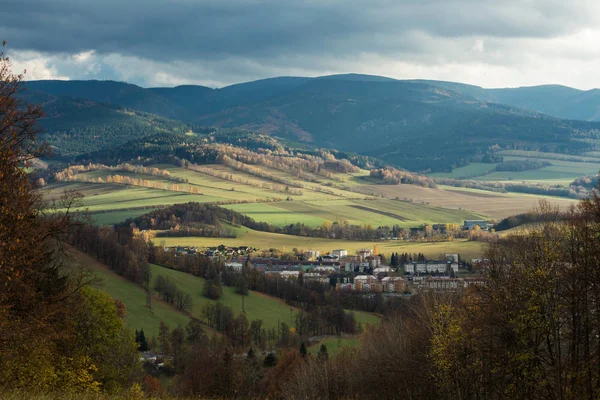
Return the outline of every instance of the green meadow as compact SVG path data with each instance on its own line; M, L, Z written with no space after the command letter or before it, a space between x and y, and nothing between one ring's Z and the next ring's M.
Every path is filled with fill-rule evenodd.
M76 252L75 257L76 263L88 269L99 279L94 283L97 288L106 292L114 299L122 301L126 307L126 312L125 321L128 327L137 330L143 329L147 337L158 335L159 322L163 321L172 328L180 325L185 326L189 322L190 318L157 298L153 298L152 305L152 312L146 305L146 293L141 287L125 279L90 257L80 252Z
M290 319L298 310L289 306L280 300L254 291L250 291L248 296L244 296L244 306L245 312L249 320L259 319L263 320L263 326L267 328L276 328L279 322L283 322L290 323ZM216 301L207 298L202 295L205 279L186 273L173 270L156 265L152 265L152 271L153 281L154 283L159 275L170 278L177 286L182 291L188 293L192 296L194 304L193 305L192 315L201 319L201 310L204 303L216 303ZM233 312L237 315L242 312L242 296L234 292L236 288L223 286L223 296L219 300L222 304L231 308Z
M311 345L308 349L309 353L316 356L319 352L320 348L323 344L327 347L328 355L332 357L336 356L342 349L347 348L354 348L360 346L360 339L357 337L351 337L349 338L345 337L340 339L336 338L329 338Z

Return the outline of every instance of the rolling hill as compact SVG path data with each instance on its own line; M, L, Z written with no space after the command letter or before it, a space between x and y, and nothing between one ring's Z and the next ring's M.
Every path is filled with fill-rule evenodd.
M72 127L71 137L77 137L84 128L78 128L77 121L82 119L82 110L91 115L108 113L119 127L127 123L135 125L137 130L113 129L114 143L124 143L124 136L148 134L138 126L145 126L155 130L198 130L202 127L239 128L256 131L310 145L364 154L413 171L444 172L484 158L491 148L522 150L538 150L562 153L579 153L595 150L595 141L600 130L600 123L559 119L545 114L593 119L595 95L587 93L584 101L576 89L550 86L544 87L490 90L462 84L430 81L399 81L386 78L351 74L314 78L280 77L214 89L198 86L146 89L123 83L104 81L40 81L27 83L30 91L52 108L56 119L48 118L43 122L49 140L66 147L65 140L59 143L65 125ZM124 113L136 121L122 122L119 114ZM102 134L98 129L92 138ZM582 115L570 114L570 109ZM178 124L170 119L185 121Z
M481 87L451 82L419 80L415 82L421 82L449 89L475 98L482 101L504 104L523 109L535 111L559 118L577 120L600 121L600 89L582 90L560 85L544 85L525 87L486 89Z
M46 141L52 146L55 153L62 158L67 159L76 155L93 151L118 147L123 144L137 138L159 133L185 132L188 128L184 124L161 116L131 109L115 104L98 102L91 99L60 96L38 92L27 92L25 96L26 101L33 104L39 104L43 107L45 115L40 122L44 129L40 138Z

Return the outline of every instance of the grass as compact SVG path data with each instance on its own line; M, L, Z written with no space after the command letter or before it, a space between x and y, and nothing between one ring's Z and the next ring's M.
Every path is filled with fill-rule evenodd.
M123 221L129 218L134 218L150 212L156 208L150 208L148 209L119 210L118 211L100 212L90 214L91 218L99 225L110 225L118 223Z
M440 185L436 188L426 188L414 185L369 185L364 188L390 198L410 199L415 203L427 203L426 205L450 209L467 210L480 215L498 219L504 218L511 215L530 211L539 204L540 199L545 199L558 206L565 209L578 200L513 193L499 193L474 189L460 188Z
M289 306L280 300L263 294L258 292L250 291L248 296L244 296L244 306L246 314L249 320L259 319L263 320L263 326L267 328L277 327L278 323L283 322L290 323L290 308L292 311L292 317L297 310ZM203 304L217 302L206 298L202 295L205 279L186 273L165 268L157 265L152 265L152 270L153 280L155 281L159 275L172 279L177 285L179 289L190 294L194 303L192 313L193 316L200 318ZM223 286L223 296L219 300L222 304L231 308L233 312L237 315L242 312L242 296L235 293L235 288L231 287Z
M535 183L556 184L566 186L575 179L585 175L596 175L600 169L600 158L596 156L595 152L587 153L588 156L571 155L532 151L511 150L500 152L505 161L523 161L529 159L548 162L552 165L533 170L523 171L494 171L484 174L480 174L472 179L484 181L524 181L530 183ZM458 169L453 172L454 177L459 178L455 173ZM438 173L431 176L443 176Z
M75 255L75 259L78 264L90 269L96 276L99 280L98 288L106 292L115 299L123 302L126 306L126 312L125 323L129 328L138 330L143 329L147 337L158 335L158 327L161 320L174 329L179 325L185 326L189 321L189 317L177 311L172 307L157 299L153 299L152 305L153 307L152 314L146 306L146 293L141 287L125 279L112 271L92 258L76 250Z
M159 323L163 321L172 328L180 325L185 326L191 318L153 296L153 309L152 314L146 306L146 294L142 288L115 273L89 256L73 249L75 263L89 269L98 279L94 286L108 293L112 298L122 301L126 306L125 324L131 329L143 329L148 337L157 335ZM249 320L261 319L265 328L275 327L282 322L290 323L290 308L292 319L298 310L289 306L279 299L257 292L251 291L244 299L246 313ZM153 281L160 275L171 278L181 290L192 295L194 301L193 316L200 317L200 311L203 304L216 302L202 296L204 279L185 273L168 269L157 265L152 265ZM219 300L222 304L232 308L236 315L242 312L241 307L241 296L235 293L235 288L223 286L224 296ZM379 324L381 319L378 315L366 312L352 311L357 321L365 326Z
M360 339L357 337L353 337L349 338L330 338L316 343L312 345L308 348L309 353L313 355L317 355L320 349L323 344L327 347L328 355L331 357L335 357L343 348L352 347L356 347L360 346Z
M157 242L163 243L167 246L188 246L209 247L223 245L232 247L245 245L263 249L274 248L283 251L290 251L294 248L303 249L314 249L325 253L340 248L347 249L350 255L363 248L374 248L377 244L379 252L389 256L393 252L424 253L427 257L436 258L441 254L450 253L460 253L463 258L478 258L483 253L484 243L459 240L448 242L438 242L430 243L395 241L376 242L327 239L295 236L263 232L246 229L238 238L171 237L158 238Z
M565 208L575 200L518 194L505 194L449 187L427 188L414 185L383 185L371 184L360 178L369 174L364 171L354 174L336 174L336 180L322 179L323 183L329 181L346 184L365 192L386 197L374 199L353 192L334 190L343 196L335 196L314 192L309 189L320 185L310 182L305 182L304 196L290 196L293 201L271 201L275 198L287 197L285 194L242 184L162 163L156 167L169 170L173 176L188 180L189 184L197 186L203 195L115 184L99 184L76 182L51 184L46 187L46 199L57 199L65 189L74 189L85 195L82 202L99 224L113 224L156 208L189 201L210 202L253 201L249 203L230 204L225 206L258 220L278 226L300 222L313 227L321 226L324 222L346 221L356 225L388 226L397 225L403 228L417 227L425 223L461 223L466 219L500 219L514 214L530 211L543 198ZM551 160L555 165L534 171L524 171L519 178L528 178L547 183L566 185L575 177L594 170L599 164L558 160ZM300 238L295 238L263 237L241 237L246 242L258 243L260 248L275 248L314 247L320 244ZM239 177L255 183L271 183L222 165L206 165L214 170ZM467 167L458 173L479 172L493 165L478 163ZM495 172L486 175L489 179L507 180L510 176ZM290 179L298 179L279 171L270 171L276 175ZM99 177L108 171L94 171L89 176ZM141 178L157 180L161 178L140 174ZM516 155L506 157L522 157Z
M327 220L318 216L307 214L309 213L296 212L286 207L287 203L294 206L305 204L298 202L282 202L278 203L271 203L267 204L263 203L236 204L232 205L225 205L224 207L246 215L257 221L265 222L280 227L300 221L306 225L313 227L321 226Z
M500 151L498 154L505 157L508 156L515 156L525 158L540 158L550 160L574 160L582 162L600 162L600 157L595 156L593 155L589 156L585 156L566 154L554 153L537 151L515 150L506 150L504 151Z
M478 219L482 216L465 210L456 210L440 207L429 206L411 202L388 200L331 200L329 201L289 201L265 204L238 204L226 206L231 209L247 215L259 221L263 221L279 226L299 222L313 227L322 225L325 221L334 222L346 221L350 224L355 225L391 226L396 225L405 228L416 227L426 223L461 223L466 219Z
M354 313L355 321L362 324L364 326L371 325L373 326L381 324L381 318L379 315L372 313L361 311L349 310L345 311Z
M434 173L429 175L429 176L437 178L467 179L470 179L482 175L484 175L494 170L497 164L483 163L472 163L465 166L457 168L448 173Z

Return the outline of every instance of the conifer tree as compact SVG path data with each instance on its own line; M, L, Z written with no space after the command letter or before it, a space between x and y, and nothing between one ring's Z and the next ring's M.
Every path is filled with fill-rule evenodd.
M304 342L302 342L300 346L300 353L302 357L306 357L307 355L307 349Z
M322 361L327 361L329 356L328 357L328 352L327 348L325 344L321 344L318 354L318 359Z

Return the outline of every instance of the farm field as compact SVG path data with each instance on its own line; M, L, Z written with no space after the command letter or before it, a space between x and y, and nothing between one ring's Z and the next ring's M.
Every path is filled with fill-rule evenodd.
M307 213L303 213L302 210L293 210L294 206L289 208L285 206L288 203L292 204L300 209L304 202L297 202L264 203L237 204L233 205L225 205L224 207L246 215L257 221L263 221L279 227L294 223L300 221L306 225L313 227L321 226L324 222L328 220L319 216Z
M333 200L327 201L280 202L265 204L240 204L225 206L231 209L250 216L256 220L268 222L280 226L300 221L311 226L321 226L325 221L334 222L346 221L350 224L355 225L391 226L396 225L406 228L415 227L427 223L462 223L464 219L478 219L482 216L466 211L452 210L444 208L427 206L404 201L382 200Z
M470 210L475 213L493 218L500 219L512 215L529 211L538 205L542 198L562 208L566 208L578 201L572 199L512 193L498 193L480 190L445 186L440 186L435 189L422 187L414 185L369 185L368 188L389 198L409 199L416 203L427 203L427 206L432 206L463 210Z
M192 201L201 202L212 202L225 200L223 198L172 191L160 189L135 187L125 185L111 184L107 185L94 183L86 184L81 184L77 183L73 185L69 184L48 185L47 189L55 197L60 197L59 193L61 193L66 189L71 190L76 190L82 186L86 191L82 193L86 196L82 200L82 206L87 209L92 213L100 211L110 211L143 208L155 208L160 206Z
M129 210L122 210L103 212L90 213L90 217L98 224L103 225L109 225L116 224L125 220L129 218L134 218L144 214L150 212L156 208L152 207L150 208L139 209Z
M188 246L209 247L223 245L232 247L245 245L255 247L259 249L268 249L272 248L284 251L290 251L294 248L303 249L314 249L326 253L339 248L347 249L349 253L354 253L363 248L372 248L379 245L379 252L388 256L393 252L424 253L427 257L436 258L445 253L460 253L463 258L467 259L480 257L485 247L484 243L459 240L448 242L414 242L396 241L374 242L327 239L295 236L255 231L247 229L236 238L173 237L158 238L155 240L168 246Z
M501 180L524 181L546 183L563 182L567 185L574 180L582 176L589 175L596 175L600 169L600 159L596 162L581 162L535 158L539 160L550 162L552 165L533 170L523 171L498 171L476 177L473 179L480 180L496 181ZM524 160L528 159L527 157L505 156L506 161Z
M152 308L153 306L152 314L146 306L146 294L141 287L129 281L115 273L89 256L80 252L74 250L74 262L86 268L89 268L99 279L97 288L106 292L114 299L122 301L126 306L126 312L125 321L128 327L133 330L138 330L143 329L147 337L158 336L158 327L161 320L174 329L179 325L185 326L190 321L189 317L179 312L169 305L153 297Z
M583 176L596 175L600 170L600 152L588 152L583 155L573 155L552 153L536 151L507 150L497 153L503 156L504 161L522 161L529 160L544 161L552 164L535 170L519 171L495 171L496 164L474 163L455 169L449 173L438 173L430 174L431 177L438 178L471 179L481 181L538 183L552 185L568 186L574 180Z
M188 180L188 182L207 188L216 188L227 193L228 196L233 196L238 200L241 196L237 192L245 193L256 196L256 198L290 197L296 200L325 200L343 197L363 198L367 196L361 194L329 188L326 188L336 193L336 195L312 191L312 188L323 185L315 183L301 180L295 176L280 171L254 166L259 170L263 171L267 173L287 180L300 183L305 188L295 188L302 192L301 196L290 193L279 192L254 186L257 185L277 185L285 187L286 185L260 178L250 174L236 170L227 166L218 164L212 164L202 165L201 167L210 169L216 173L229 175L235 178L241 179L245 182L249 182L250 184L239 183L213 176L203 173L166 164L153 165L158 168L165 169L171 172L172 176ZM341 183L334 180L327 180L326 178L320 177L323 181L335 183ZM236 189L232 194L231 188Z
M588 152L585 156L578 155L564 154L545 152L537 151L515 150L506 150L498 152L498 154L504 157L509 156L514 156L524 158L539 158L549 160L559 160L570 161L574 160L582 162L600 162L600 157L596 157L595 152Z
M485 163L471 163L471 164L461 167L455 169L451 172L447 173L437 173L429 174L430 177L439 178L466 179L471 179L478 176L484 175L494 170L497 164Z
M224 179L167 164L156 164L156 168L169 170L173 178L185 179L189 182L180 184L180 189L195 187L202 195L184 192L111 183L61 182L45 186L45 198L49 200L59 199L65 189L74 190L83 194L82 205L98 224L113 224L163 206L193 201L222 204L226 207L247 215L258 221L267 222L280 227L298 222L314 227L320 226L327 222L346 222L357 225L417 227L425 223L461 223L466 219L497 219L531 210L543 197L564 208L575 200L520 194L505 194L451 187L426 188L414 185L377 185L364 178L368 173L364 170L354 174L336 174L335 180L317 176L314 178L353 187L364 193L373 193L376 197L336 189L332 190L338 195L315 192L308 188L322 186L312 182L302 182L306 187L302 196L287 194L265 188L275 183L220 165L203 165L217 173L235 176L253 184L240 184ZM171 184L175 182L151 175L112 171L91 171L80 175L93 179L101 178L111 174L120 174L140 179ZM593 163L552 160L558 165L546 168L565 168L565 174L578 174L596 167ZM289 241L269 243L259 240L261 247L289 247ZM568 184L572 178L555 178L543 182ZM533 179L539 179L543 171L523 171ZM267 171L287 179L298 179L280 171ZM499 180L507 178L495 172L487 175ZM472 171L492 164L471 164ZM266 187L255 187L265 183Z

